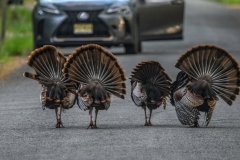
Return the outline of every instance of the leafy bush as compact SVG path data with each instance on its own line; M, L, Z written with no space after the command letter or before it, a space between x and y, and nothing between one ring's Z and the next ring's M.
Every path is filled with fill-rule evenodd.
M33 45L32 34L31 14L32 10L24 6L9 6L8 5L7 10L6 31L4 43L0 45L0 55L1 59L5 57L5 58L11 56L17 55L21 55L31 50Z
M240 4L240 0L213 0L215 1L228 4Z

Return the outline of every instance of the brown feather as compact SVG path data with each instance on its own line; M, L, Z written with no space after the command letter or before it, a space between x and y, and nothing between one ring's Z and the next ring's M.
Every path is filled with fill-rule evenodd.
M152 109L156 109L158 107L166 100L167 96L169 96L170 92L171 84L171 79L164 71L164 69L159 62L153 61L145 61L138 63L134 69L133 69L131 77L131 86L132 84L131 91L131 96L133 101L137 106L141 106L145 104Z
M175 66L183 71L187 74L193 79L193 83L188 85L188 89L192 92L203 97L206 97L216 99L217 94L219 96L229 104L233 104L231 101L235 100L236 96L233 96L239 94L239 70L240 68L238 62L234 59L230 53L223 49L219 47L212 45L201 45L192 48L180 56Z
M66 62L66 58L65 57L61 52L57 51L56 47L50 45L46 45L42 47L35 50L31 52L29 58L28 56L27 64L31 67L36 71L36 74L33 74L26 72L22 75L24 76L31 79L36 80L47 88L46 92L46 96L45 98L50 101L53 101L57 103L58 103L65 100L68 95L68 91L66 90L67 88L70 92L74 93L76 89L76 85L63 76L62 70L65 62Z
M81 84L86 85L86 88L81 91L80 95L83 95L88 91L89 96L91 96L95 99L98 99L95 97L100 97L99 95L103 94L106 91L109 95L112 94L118 97L123 98L122 94L126 94L125 90L126 86L125 82L124 82L127 78L123 69L115 56L110 52L105 49L99 45L95 44L91 44L87 45L84 45L78 48L68 57L63 69L64 75L70 79ZM92 88L95 82L102 86L102 89L98 88L97 90ZM98 98L99 100L95 101L106 101L105 98Z

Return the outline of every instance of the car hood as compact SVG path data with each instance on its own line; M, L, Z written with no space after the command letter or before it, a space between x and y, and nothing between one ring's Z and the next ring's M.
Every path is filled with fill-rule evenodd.
M79 2L77 3L81 2L85 3L89 2L93 3L91 2L102 3L107 3L122 2L127 2L131 0L60 0L62 1L56 0L39 0L40 2L47 3L66 3L75 2Z
M131 0L40 0L38 1L40 5L45 5L52 4L58 7L59 8L65 8L72 9L80 7L78 8L80 9L84 8L86 9L90 7L91 8L102 8L107 7L115 3L127 3L129 4Z

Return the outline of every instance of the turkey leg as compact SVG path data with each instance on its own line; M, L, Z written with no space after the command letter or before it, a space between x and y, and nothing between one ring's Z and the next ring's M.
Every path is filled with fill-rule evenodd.
M148 124L150 126L152 126L151 122L152 110L151 108L150 111L150 112Z
M94 125L93 124L92 117L92 113L93 107L91 106L89 110L90 119L90 123L87 129L89 129L91 126L91 130L92 129Z
M96 128L94 129L98 128L96 124L97 119L98 109L95 109L95 118L93 128Z
M56 117L57 121L56 128L62 128L60 127L65 128L62 123L61 119L62 107L62 103L60 106L60 113L58 116L58 107L55 108Z
M147 117L146 110L146 106L144 106L143 109L144 109L145 119L145 125L143 126L148 126Z

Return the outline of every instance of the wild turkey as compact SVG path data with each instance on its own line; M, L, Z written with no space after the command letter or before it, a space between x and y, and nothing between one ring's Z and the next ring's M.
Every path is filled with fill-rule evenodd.
M98 111L101 110L107 110L110 106L111 99L111 95L114 95L120 98L124 99L124 94L126 94L126 85L124 81L126 80L125 72L122 68L114 55L100 46L95 44L89 44L77 48L67 59L67 62L65 63L63 71L65 76L66 77L75 82L80 84L78 94L79 98L80 108L85 110L89 110L90 119L90 123L88 127L94 128L98 128L96 124ZM95 108L95 119L93 124L92 115L93 108Z
M170 93L171 82L171 78L165 73L163 68L159 62L153 61L145 61L137 64L136 68L133 69L131 77L131 97L133 101L138 107L142 107L144 109L145 119L145 126L150 126L152 125L151 120L152 110L157 108L161 106L162 102L163 104L164 110L166 106L166 100ZM146 108L146 107L150 110L149 119L147 119Z
M28 78L38 81L42 86L42 90L40 96L40 100L42 104L43 109L47 108L51 109L55 109L57 122L56 128L64 127L61 120L61 114L63 109L67 109L71 108L75 104L76 94L77 85L69 80L63 76L62 70L66 59L63 54L58 51L54 46L46 45L42 47L33 51L28 58L27 64L35 70L36 74L33 74L26 72L23 75ZM60 113L58 116L58 108L60 108Z
M211 119L213 111L218 100L218 97L222 98L228 105L232 105L232 104L236 97L239 93L239 65L237 61L225 50L216 46L210 45L201 45L192 48L182 55L180 57L175 65L178 68L183 71L178 73L176 80L172 85L171 103L175 106L176 112L179 120L182 124L197 127L199 126L199 119L200 111L205 113L205 118L204 122L206 127L208 125Z

